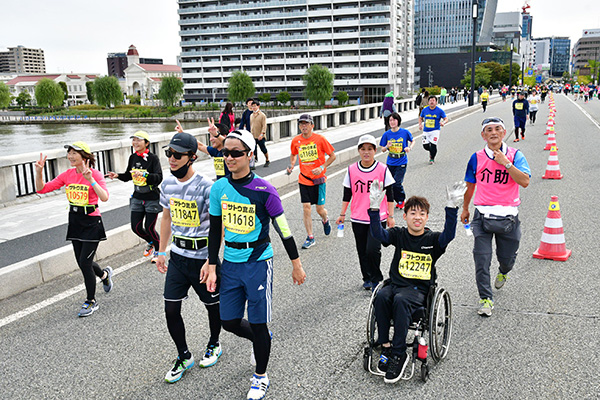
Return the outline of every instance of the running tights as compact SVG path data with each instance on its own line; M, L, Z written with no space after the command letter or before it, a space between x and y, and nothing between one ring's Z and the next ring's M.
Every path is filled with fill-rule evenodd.
M104 272L97 263L93 261L99 242L85 242L77 240L73 240L72 243L76 259L79 267L83 275L87 294L87 300L95 300L96 280L96 276L102 278Z
M530 111L529 117L530 115L530 121L531 123L535 123L536 119L537 110L535 111Z
M271 337L266 323L258 324L251 324L245 319L236 319L232 320L222 321L223 327L226 330L236 335L252 341L256 362L256 374L262 375L266 373L267 365L269 360L271 345Z
M423 146L424 149L428 151L429 151L431 160L435 160L435 157L437 153L437 145L436 145L432 143L424 143Z
M525 128L515 127L515 138L518 139L519 139L519 131L521 131L521 137L525 138L524 137L525 132Z
M131 211L131 227L134 233L144 240L148 243L152 243L156 252L159 250L159 236L155 228L156 223L158 215L157 213L135 212Z
M182 301L165 301L165 311L168 330L177 348L178 354L182 360L184 355L188 350L188 348L185 336L185 327L181 313ZM208 312L210 335L208 345L214 345L218 344L221 325L219 306L217 303L212 305L205 305Z

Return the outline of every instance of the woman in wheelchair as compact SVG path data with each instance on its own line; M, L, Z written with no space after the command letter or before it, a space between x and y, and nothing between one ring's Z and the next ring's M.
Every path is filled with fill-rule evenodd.
M384 230L379 221L379 206L384 194L383 184L375 180L370 187L370 227L372 235L381 241L384 246L395 245L395 250L390 269L390 284L382 287L377 292L374 299L374 311L378 334L378 342L382 347L382 353L378 365L378 371L385 374L384 383L394 383L401 379L408 362L406 338L414 311L424 306L435 271L435 263L445 251L447 246L455 237L458 208L461 204L466 186L464 182L457 182L451 188L447 188L447 202L445 210L445 224L443 232L434 232L425 227L428 220L430 205L426 198L414 196L408 199L405 204L403 217L406 222L406 227L398 226ZM394 325L394 333L391 343L389 337L391 319Z

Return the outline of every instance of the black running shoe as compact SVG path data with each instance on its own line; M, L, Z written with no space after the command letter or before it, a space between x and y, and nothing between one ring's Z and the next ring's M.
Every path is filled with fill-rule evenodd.
M391 355L391 347L383 347L382 345L382 350L380 358L378 363L377 370L382 373L386 373L388 369L388 365L389 359Z
M408 363L408 358L406 352L400 356L393 355L389 358L388 365L386 373L384 380L385 383L395 383L401 379L403 375L405 369Z

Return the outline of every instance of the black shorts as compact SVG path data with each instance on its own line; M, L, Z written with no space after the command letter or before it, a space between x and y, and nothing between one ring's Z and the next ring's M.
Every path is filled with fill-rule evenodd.
M309 203L312 205L325 205L326 186L326 182L319 185L315 185L311 186L305 185L299 183L299 190L301 199L301 203Z
M217 265L217 286L216 291L212 293L208 292L205 284L200 284L200 271L206 260L202 259L195 259L182 256L171 251L165 282L163 297L167 301L182 301L188 297L189 288L192 286L204 305L219 304L220 274L220 264Z

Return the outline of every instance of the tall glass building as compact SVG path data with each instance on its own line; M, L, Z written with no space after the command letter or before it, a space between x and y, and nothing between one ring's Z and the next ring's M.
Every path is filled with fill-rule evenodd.
M413 21L413 0L178 0L184 94L185 101L209 101L224 99L229 78L234 71L242 70L252 78L258 93L271 93L273 97L282 91L288 91L296 101L303 99L303 76L309 66L319 64L327 67L335 75L334 91L346 90L352 99L364 102L381 101L386 91L393 90L397 94L411 92L414 78Z
M571 42L569 37L551 37L550 40L550 75L554 77L561 77L565 71L569 71L570 53Z

